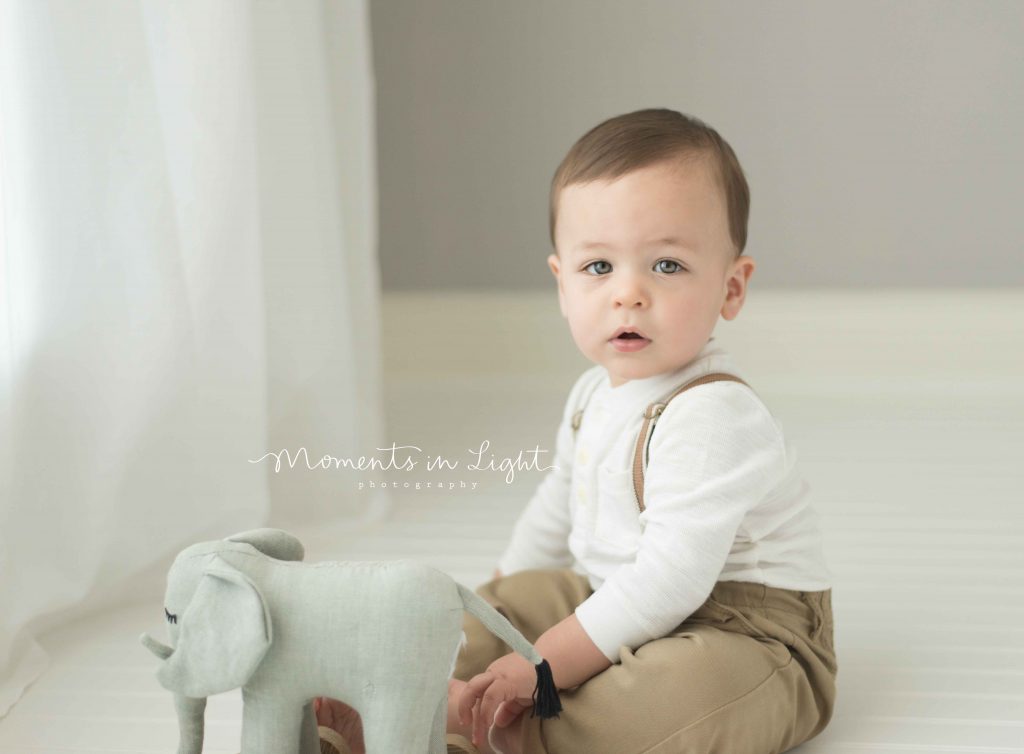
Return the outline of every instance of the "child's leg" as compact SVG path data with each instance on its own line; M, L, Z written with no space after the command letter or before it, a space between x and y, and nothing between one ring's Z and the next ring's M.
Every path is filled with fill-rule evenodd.
M557 570L527 570L494 579L477 588L476 592L504 616L532 643L545 631L573 613L575 607L592 593L588 580L570 569ZM482 672L494 661L512 651L509 646L489 632L478 619L466 613L464 617L464 628L468 641L458 658L453 677L464 682Z
M665 754L763 754L788 750L822 731L831 716L835 695L835 657L831 647L832 629L829 593L811 593L782 590L746 582L718 582L708 601L671 634L632 650L620 648L620 661L572 690L560 691L563 709L558 718L547 720L522 715L522 750L524 754L559 754L582 751L592 754L620 754L625 751Z
M326 697L317 697L314 701L314 710L317 720L317 725L326 727L341 735L347 743L348 749L352 754L363 754L365 750L361 718L358 712L343 702Z

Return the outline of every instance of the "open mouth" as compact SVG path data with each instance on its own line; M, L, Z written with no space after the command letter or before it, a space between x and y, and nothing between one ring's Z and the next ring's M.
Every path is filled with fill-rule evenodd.
M610 343L617 351L626 353L640 350L646 347L651 341L647 338L636 332L632 332L626 331L610 339Z
M610 340L614 341L621 340L625 341L632 340L650 340L638 331L626 330L624 327L621 331L614 335Z

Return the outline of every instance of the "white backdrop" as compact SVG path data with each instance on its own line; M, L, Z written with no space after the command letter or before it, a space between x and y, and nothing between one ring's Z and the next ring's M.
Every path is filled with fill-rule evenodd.
M46 656L33 637L46 627L125 598L138 575L159 568L184 544L260 525L327 517L362 518L384 515L387 498L359 499L352 478L298 470L277 475L267 466L247 462L272 450L305 446L314 457L368 455L381 441L374 111L368 20L364 1L272 3L229 1L75 3L0 0L0 496L0 717L46 667Z

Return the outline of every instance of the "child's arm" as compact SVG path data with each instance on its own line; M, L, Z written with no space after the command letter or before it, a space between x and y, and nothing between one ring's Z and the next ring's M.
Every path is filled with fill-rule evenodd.
M498 563L498 570L507 573L533 568L566 568L572 564L572 556L568 547L568 537L571 525L569 506L571 475L571 458L567 450L563 450L565 443L562 436L566 428L563 424L556 442L556 455L554 459L542 462L542 467L554 465L558 468L549 469L515 523L510 540Z
M569 568L574 560L568 546L568 539L571 526L571 514L569 506L573 462L574 440L571 423L573 415L584 391L589 389L593 381L601 376L593 369L587 371L576 381L568 396L556 436L554 459L549 456L537 459L541 468L555 466L550 468L515 524L510 542L497 564L503 575L531 568Z
M643 528L634 562L621 564L588 598L575 608L575 615L596 645L614 662L623 645L633 648L668 634L706 601L723 569L744 517L786 476L789 463L782 434L769 411L748 387L732 381L706 385L674 400L662 414L652 438L645 484L645 510L639 515ZM622 500L623 505L635 505L635 500Z
M558 689L569 689L579 685L610 666L611 662L590 638L573 613L543 633L534 644L538 653L547 660L552 670L553 681Z
M500 658L489 665L487 670L469 680L461 691L458 706L459 721L465 724L473 720L473 742L477 745L486 738L486 732L491 726L506 727L532 705L532 698L537 680L536 668L525 658L513 652ZM534 645L550 666L555 686L560 689L574 688L612 664L590 639L573 614L542 634ZM477 698L481 700L479 707L475 706Z

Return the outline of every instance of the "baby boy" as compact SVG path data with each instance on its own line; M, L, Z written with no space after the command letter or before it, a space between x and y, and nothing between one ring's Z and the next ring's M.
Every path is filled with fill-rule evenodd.
M571 388L557 433L555 463L521 514L493 579L476 590L516 625L548 661L563 704L559 718L531 716L536 670L467 615L467 646L460 656L449 690L449 752L557 753L688 752L780 752L813 737L827 725L834 705L836 664L832 641L831 578L823 557L817 518L781 427L712 333L720 317L732 321L743 305L755 262L745 254L750 191L735 153L716 131L699 120L668 109L646 109L608 119L587 132L573 145L554 175L550 199L551 270L557 282L559 305L577 347L593 364ZM344 731L344 706L321 699L317 719Z

